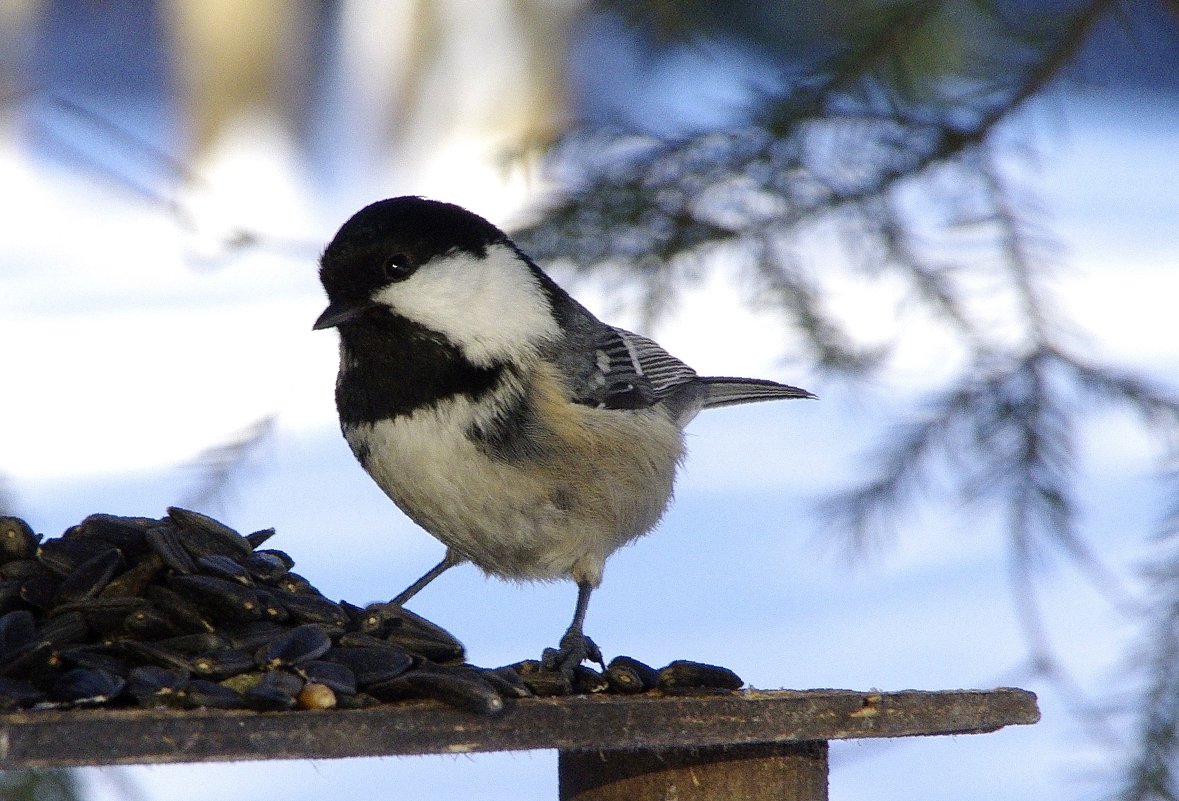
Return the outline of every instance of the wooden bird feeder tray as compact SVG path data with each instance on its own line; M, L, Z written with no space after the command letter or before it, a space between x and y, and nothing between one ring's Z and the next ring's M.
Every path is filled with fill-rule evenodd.
M827 798L827 743L831 740L993 732L1007 725L1032 724L1040 719L1035 695L1022 689L862 692L844 690L746 691L705 695L576 696L511 700L503 714L484 718L431 701L405 702L364 709L265 713L230 710L113 709L35 710L0 714L0 769L291 759L309 759L550 749L559 750L560 798L566 801L642 801L675 797L680 801L785 799L815 801Z

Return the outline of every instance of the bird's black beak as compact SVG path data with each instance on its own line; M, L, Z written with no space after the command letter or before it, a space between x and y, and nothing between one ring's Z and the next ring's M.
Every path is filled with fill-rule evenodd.
M313 326L313 330L320 330L335 327L353 320L360 316L370 308L372 304L336 301L330 304L317 319Z

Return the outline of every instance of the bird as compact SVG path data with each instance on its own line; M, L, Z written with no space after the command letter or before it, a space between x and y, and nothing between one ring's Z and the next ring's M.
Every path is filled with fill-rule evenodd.
M647 337L602 322L564 290L492 222L457 205L414 195L375 201L348 218L323 251L318 272L329 303L312 328L338 330L340 360L334 394L342 433L358 462L397 507L446 547L445 558L391 601L401 606L451 567L470 562L489 575L512 580L572 580L578 588L573 620L555 648L544 649L543 666L569 675L586 660L604 665L600 648L583 631L591 592L601 584L605 561L614 551L652 530L666 511L685 452L684 428L700 410L765 400L815 398L808 390L764 379L702 376Z

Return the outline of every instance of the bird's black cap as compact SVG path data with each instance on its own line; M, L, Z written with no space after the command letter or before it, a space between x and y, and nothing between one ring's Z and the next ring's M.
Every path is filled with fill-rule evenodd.
M415 196L402 196L372 203L359 211L346 221L326 248L320 260L320 279L332 303L316 323L315 328L331 327L355 318L370 302L371 292L389 282L381 267L391 255L402 254L417 265L425 264L437 256L456 251L466 251L477 257L485 256L488 245L510 241L504 232L485 219L459 206Z
M507 240L506 234L487 220L457 205L431 200L416 196L403 196L375 202L363 208L346 221L325 250L321 260L321 272L338 263L351 261L358 256L371 254L374 249L397 248L412 254L421 264L433 257L454 250L462 250L482 256L490 244Z

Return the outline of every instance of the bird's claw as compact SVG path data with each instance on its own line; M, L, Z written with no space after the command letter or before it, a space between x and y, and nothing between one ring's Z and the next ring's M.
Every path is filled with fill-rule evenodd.
M575 668L587 660L598 663L605 671L605 663L600 649L590 638L579 631L570 630L562 637L558 648L546 648L542 656L542 666L547 670L561 673L571 677Z

